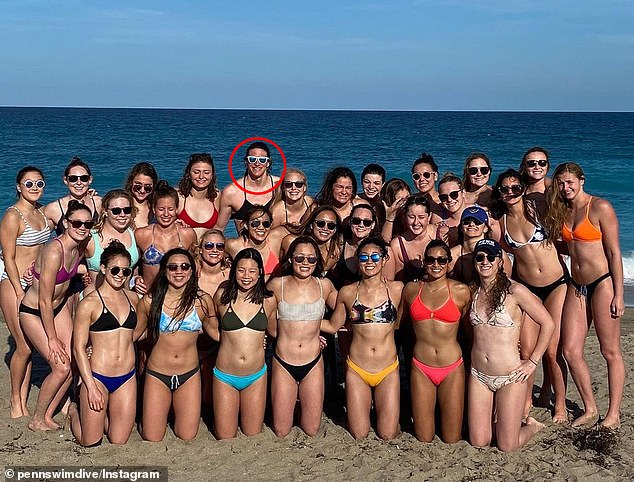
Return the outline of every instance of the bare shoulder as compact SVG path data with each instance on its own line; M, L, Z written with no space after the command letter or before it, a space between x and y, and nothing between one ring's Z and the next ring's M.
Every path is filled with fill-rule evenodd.
M267 288L271 290L272 291L277 292L280 288L283 277L275 277L271 279L270 279L267 284Z
M421 282L417 281L411 281L406 284L403 290L403 294L402 295L403 299L408 301L414 298L418 293L420 288Z
M453 295L457 295L461 298L466 299L471 299L471 291L468 285L453 279L448 279Z
M611 203L607 199L596 197L592 197L591 210L600 216L607 215L614 215L615 211Z
M392 281L388 280L387 283L388 289L393 292L402 292L404 289L404 283L400 281Z
M319 278L319 282L320 282L324 291L330 292L332 291L336 291L336 290L331 280L327 278Z

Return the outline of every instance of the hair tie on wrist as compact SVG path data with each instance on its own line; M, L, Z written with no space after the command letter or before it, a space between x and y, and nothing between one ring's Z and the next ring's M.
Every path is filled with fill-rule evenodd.
M531 362L536 366L538 366L538 363L536 362L531 358L527 359Z

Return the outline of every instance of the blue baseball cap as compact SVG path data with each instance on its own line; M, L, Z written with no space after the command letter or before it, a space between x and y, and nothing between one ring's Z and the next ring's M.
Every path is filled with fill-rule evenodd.
M474 255L479 252L483 251L498 257L502 257L502 250L499 244L495 240L491 239L482 239L477 242L474 249Z
M477 220L484 224L488 224L489 218L487 212L482 208L478 206L471 206L466 208L465 208L461 216L461 222L468 218L472 218Z

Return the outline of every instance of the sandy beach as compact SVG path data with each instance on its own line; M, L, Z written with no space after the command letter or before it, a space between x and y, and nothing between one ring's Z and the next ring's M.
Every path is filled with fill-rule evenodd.
M600 433L595 429L578 429L551 424L548 409L535 408L531 415L548 425L525 448L515 453L505 454L494 448L476 449L465 441L452 445L443 444L437 437L431 445L418 442L405 425L403 433L393 441L383 442L372 433L366 440L355 441L345 429L343 417L333 416L334 421L324 415L320 433L314 438L307 437L296 427L286 439L278 439L267 425L260 435L249 438L242 436L230 441L216 441L203 419L197 438L191 442L179 441L169 429L163 443L143 442L135 429L127 446L114 446L105 441L101 447L85 449L77 445L69 431L34 433L27 428L27 418L10 420L8 399L9 375L8 367L9 337L6 325L0 322L0 337L4 356L0 371L0 379L3 392L0 407L0 458L3 465L72 466L167 466L170 481L227 480L400 480L405 479L462 481L489 480L631 480L634 476L634 395L631 376L627 377L621 414L622 426L617 435ZM593 376L593 385L600 412L604 414L607 409L606 369L595 335L592 331L586 345L586 354ZM628 308L622 322L622 345L627 369L634 364L634 309ZM568 400L569 410L578 411L579 398L573 383L569 378ZM43 370L40 369L34 378L28 407L33 411ZM41 368L43 361L36 358L35 363ZM61 423L64 417L59 413L56 420Z

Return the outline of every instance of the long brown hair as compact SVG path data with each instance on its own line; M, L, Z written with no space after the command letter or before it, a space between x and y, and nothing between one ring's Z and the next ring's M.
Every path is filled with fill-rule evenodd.
M502 257L499 257L500 260L499 265L498 272L494 281L488 293L490 298L489 303L489 315L496 311L500 311L503 306L506 296L510 291L511 282L504 271L503 265L504 265ZM474 266L475 275L473 280L469 286L473 295L481 287L481 279ZM475 254L472 258L475 267Z
M548 208L544 224L549 233L553 233L553 236L558 236L562 229L567 212L567 206L560 194L557 184L557 177L565 173L569 173L581 180L585 180L585 175L581 167L577 164L573 162L567 162L558 165L553 174L553 182L547 191L547 202Z
M194 163L204 163L210 165L212 173L210 183L207 189L206 196L213 204L218 194L216 169L211 154L207 153L194 153L189 156L189 160L184 170L183 175L178 185L178 188L183 197L187 197L191 194L192 182L190 171Z

